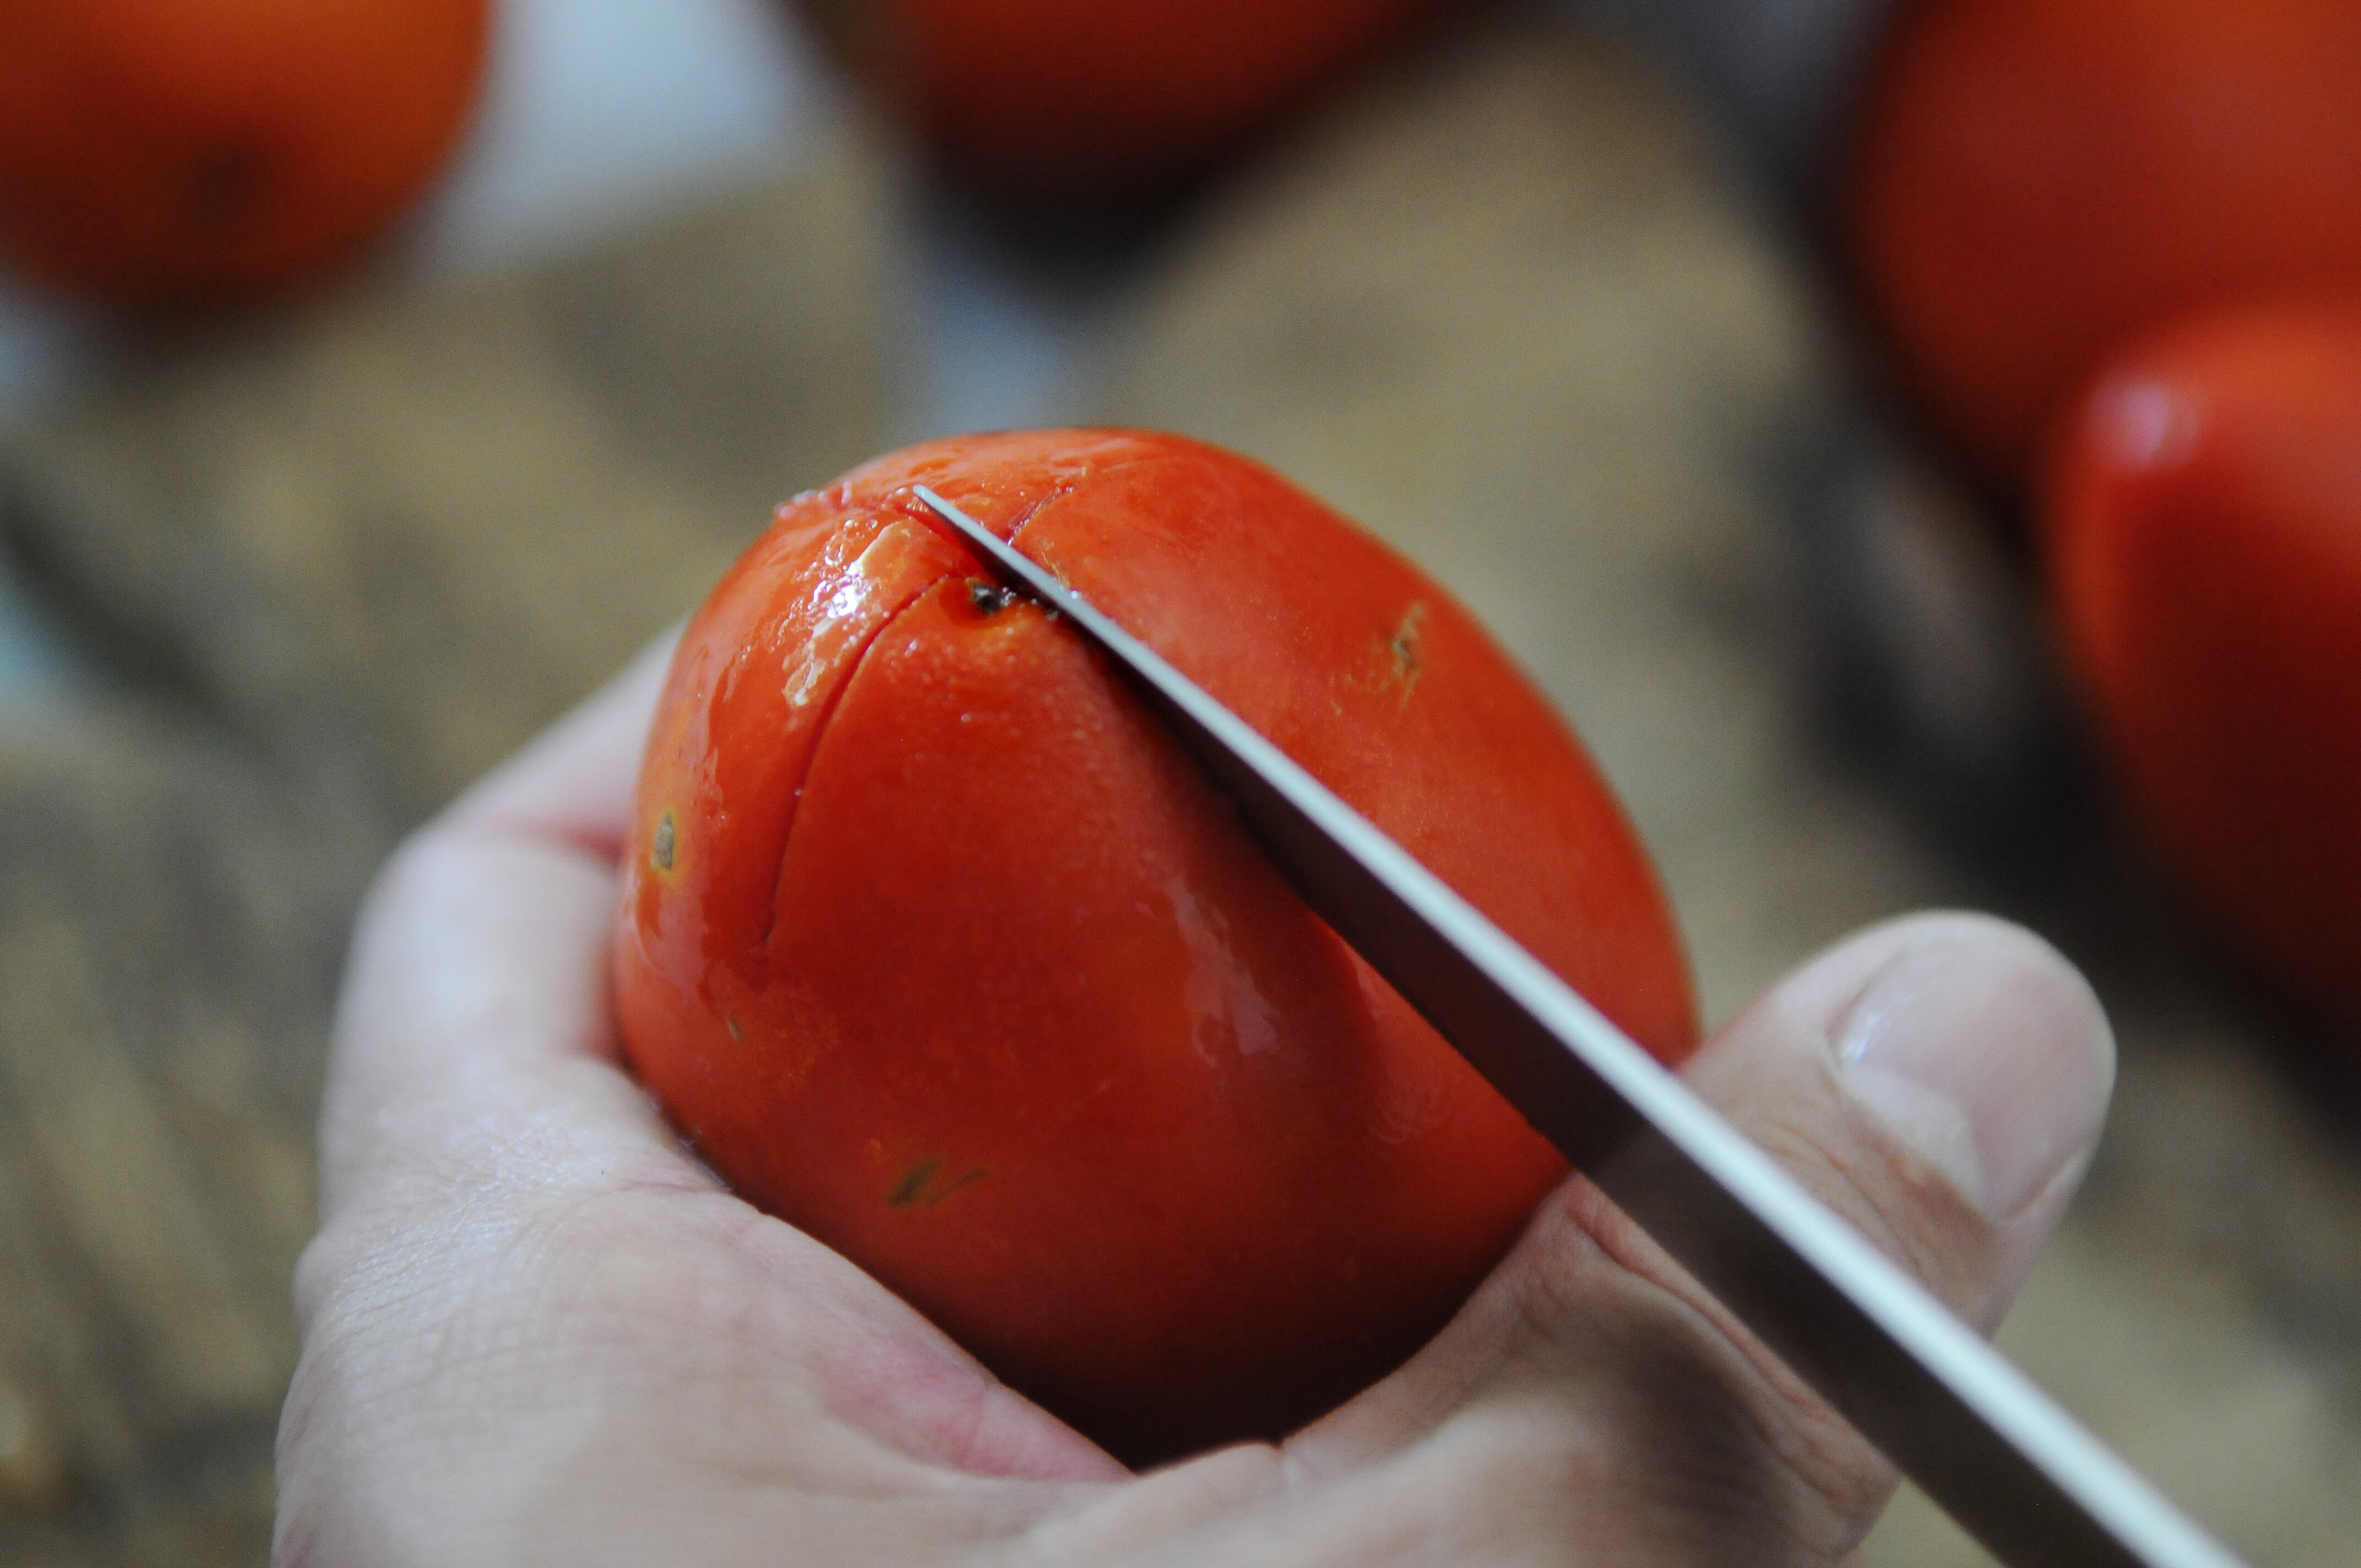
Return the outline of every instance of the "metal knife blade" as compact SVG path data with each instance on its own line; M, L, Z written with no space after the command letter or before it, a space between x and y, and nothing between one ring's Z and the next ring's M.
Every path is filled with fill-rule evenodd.
M2024 1568L2238 1568L2237 1562L1919 1286L1817 1201L1675 1076L1383 833L1144 643L927 486L915 498L960 534L1001 580L1060 612L1131 676L1200 763L1228 794L1276 866L1310 906L1427 1018L1507 1100L1838 1410L2004 1562Z

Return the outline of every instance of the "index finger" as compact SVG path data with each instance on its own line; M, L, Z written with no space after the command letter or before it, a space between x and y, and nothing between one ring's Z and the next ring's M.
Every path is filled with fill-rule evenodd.
M630 810L639 762L654 709L679 634L677 625L640 652L611 682L460 795L433 826L483 830L572 846L610 862L618 857Z
M323 1218L368 1190L525 1178L538 1183L625 1165L655 1179L708 1182L618 1066L605 959L617 898L616 863L639 761L673 639L667 637L638 657L621 675L478 784L404 845L379 876L357 924L337 1017L322 1124Z

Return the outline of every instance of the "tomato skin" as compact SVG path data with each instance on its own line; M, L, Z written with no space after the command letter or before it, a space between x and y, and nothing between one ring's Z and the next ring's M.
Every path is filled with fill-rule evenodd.
M2248 297L2361 280L2361 5L2334 0L1920 0L1899 15L1867 89L1855 131L1843 222L1869 304L1933 422L1991 481L2006 487L2037 479L2045 445L2105 356L2174 318Z
M2264 972L2331 1017L2361 1024L2361 294L2341 301L2247 307L2186 324L2152 339L2112 369L2085 401L2051 486L2051 562L2064 642L2143 827L2218 927Z
M641 783L614 959L618 1010L635 1069L741 1194L832 1245L924 1310L1007 1380L1135 1464L1293 1428L1378 1377L1441 1326L1564 1172L1559 1157L1287 888L1186 753L1093 649L1031 601L999 602L980 568L906 494L928 482L1090 596L1372 817L1668 1061L1685 1056L1697 1034L1683 952L1652 870L1604 784L1546 704L1435 585L1311 499L1246 460L1172 436L1073 431L957 438L895 453L786 508L689 627L671 674Z
M804 0L803 8L851 68L947 166L1004 195L1038 205L1145 195L1227 151L1352 61L1390 39L1441 0Z
M181 308L265 294L306 280L346 258L401 213L444 164L475 103L490 32L489 0L22 0L10 6L0 60L0 258L28 280L68 294L148 308Z

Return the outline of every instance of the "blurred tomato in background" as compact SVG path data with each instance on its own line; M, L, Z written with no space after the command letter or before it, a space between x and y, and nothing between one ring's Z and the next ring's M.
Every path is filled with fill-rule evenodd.
M2142 826L2217 926L2265 971L2332 1016L2361 1023L2361 290L2334 302L2248 307L2171 329L2118 363L2083 403L2058 468L2047 527L2065 644Z
M945 167L1020 203L1102 203L1153 194L1226 152L1337 72L1449 0L800 0L800 7L834 51Z
M488 0L23 0L10 7L0 61L0 259L29 281L67 294L142 307L186 307L268 293L301 282L348 258L405 209L442 167L468 119L483 71L489 34Z
M1924 0L1899 12L1861 100L1843 218L1855 267L1904 378L1939 433L1992 484L2011 488L2034 474L2051 427L2111 349L2180 313L2268 291L2361 278L2361 5L2341 0Z

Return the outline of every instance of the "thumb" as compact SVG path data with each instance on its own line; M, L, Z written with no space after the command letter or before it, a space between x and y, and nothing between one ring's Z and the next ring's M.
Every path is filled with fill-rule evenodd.
M1609 1560L1834 1563L1876 1519L1894 1485L1889 1465L1586 1179L1564 1185L1475 1300L1427 1351L1314 1435L1362 1458L1411 1448L1451 1454L1463 1475L1501 1475L1503 1454L1532 1483L1536 1453L1577 1456L1547 1487ZM1882 925L1842 943L1778 984L1710 1041L1685 1074L1698 1091L1837 1212L1974 1325L1994 1327L2071 1195L2095 1143L2113 1080L2113 1039L2092 993L2064 959L2027 932L1987 917L1933 914Z
M2114 1076L2113 1036L2090 987L2052 948L2023 929L1986 916L1938 913L1886 923L1845 941L1775 986L1710 1041L1685 1073L1696 1090L1837 1213L1972 1325L1987 1332L1997 1326L2076 1189L2098 1138ZM1891 1468L1671 1261L1619 1216L1586 1221L1589 1233L1634 1269L1682 1297L1746 1362L1752 1386L1741 1391L1771 1444L1817 1500L1834 1503L1836 1540L1867 1530L1891 1493ZM1524 1317L1542 1334L1554 1332L1546 1312Z
M2091 988L2059 954L2026 930L1988 917L1946 913L1888 922L1843 943L1776 986L1712 1041L1686 1073L1692 1086L1840 1216L1971 1324L1988 1333L1999 1325L2079 1185L2099 1137L2114 1080L2114 1037ZM1668 1262L1650 1262L1765 1374L1774 1408L1766 1430L1789 1434L1802 1476L1820 1497L1836 1500L1842 1531L1867 1530L1892 1491L1891 1467Z
M2053 948L2023 929L1986 916L1939 913L1885 923L1839 945L1773 988L1710 1042L1686 1071L1691 1086L1828 1204L1967 1321L1986 1332L1996 1327L2080 1182L2100 1133L2114 1079L2113 1036L2090 987Z

